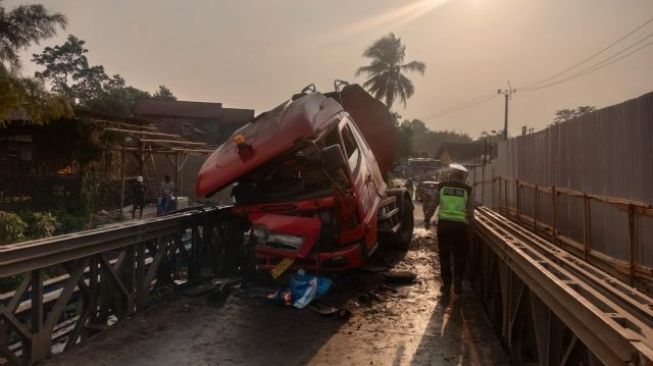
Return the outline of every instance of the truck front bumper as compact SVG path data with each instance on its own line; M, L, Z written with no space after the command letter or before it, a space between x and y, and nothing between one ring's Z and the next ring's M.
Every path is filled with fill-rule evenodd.
M359 268L365 264L365 255L361 245L356 243L327 252L318 252L311 254L304 258L295 258L292 269L302 268L308 271L319 272L329 272L344 271ZM263 248L257 247L255 254L256 254L257 269L264 271L273 269L285 256L281 252L276 254L274 248Z

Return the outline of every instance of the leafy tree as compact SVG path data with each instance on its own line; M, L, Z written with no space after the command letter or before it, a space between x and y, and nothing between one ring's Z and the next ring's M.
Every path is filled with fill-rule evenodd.
M93 110L112 114L125 115L129 115L137 102L140 100L150 98L150 94L146 92L131 86L127 86L125 81L120 75L116 74L111 77L108 81L104 83L99 95L91 100L85 101L84 105Z
M426 67L424 63L417 61L412 61L404 64L406 46L392 32L389 35L382 38L373 43L363 54L363 56L372 59L369 65L360 67L357 71L355 75L367 74L368 78L363 85L378 99L384 100L386 105L391 108L397 98L406 106L406 100L414 94L414 86L411 80L404 75L405 72L416 71L423 75Z
M579 115L584 115L596 111L596 107L594 106L586 105L584 106L580 106L576 108L576 113Z
M72 110L69 104L65 98L47 92L39 81L27 78L22 78L11 74L4 69L0 68L0 104L0 128L4 125L5 121L10 114L25 113L30 119L33 124L44 124L52 120L64 117L68 117L72 115Z
M34 73L36 77L47 80L51 83L53 91L61 94L72 100L77 99L83 106L91 101L100 97L103 91L103 86L109 79L102 66L90 66L86 54L89 50L84 47L85 41L78 38L73 35L69 35L65 43L54 47L47 47L39 54L34 54L32 61L39 65L45 67L43 71Z
M414 119L411 121L406 120L402 125L406 125L415 135L420 135L428 133L429 131L424 122L418 119Z
M160 85L158 91L155 92L152 96L153 99L160 100L165 100L176 101L177 99L174 95L170 90L170 89L163 85Z
M553 122L555 124L569 121L595 111L596 107L588 105L580 106L574 109L562 109L555 112L555 116Z
M35 76L50 81L53 90L65 96L70 100L75 100L80 106L100 112L118 115L130 115L133 108L139 100L153 97L161 100L177 100L172 92L166 87L161 84L158 91L152 96L147 92L128 85L123 77L118 74L109 77L101 65L94 66L90 64L86 55L89 51L85 47L85 41L70 34L65 43L54 47L47 47L39 54L33 54L33 62L44 67L42 71L36 73Z
M5 9L0 0L0 91L0 128L11 113L26 113L33 123L42 124L50 120L70 115L71 111L70 107L64 99L48 93L40 82L31 79L19 77L16 72L20 66L19 51L54 35L58 27L66 26L66 18L60 13L50 13L41 5L22 5L10 10Z
M15 68L20 67L19 51L50 37L54 36L59 27L65 27L67 23L65 16L59 13L52 13L47 11L43 5L36 4L18 6L8 11L2 4L2 0L0 0L0 60L4 67L9 66Z
M486 140L495 143L499 142L504 140L503 135L503 129L499 129L501 130L493 130L489 132L487 131L482 131L477 141L482 141Z
M412 156L413 152L413 146L412 148L413 140L413 132L410 127L406 124L402 124L396 127L397 131L397 144L396 159L404 159Z
M473 139L467 134L454 131L440 130L431 130L425 125L423 121L414 118L412 121L406 120L400 126L408 128L411 132L411 152L413 155L424 156L435 156L442 143L451 142L473 142Z

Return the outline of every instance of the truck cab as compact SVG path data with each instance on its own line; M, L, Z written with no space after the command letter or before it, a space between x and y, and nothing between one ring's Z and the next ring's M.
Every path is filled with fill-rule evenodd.
M248 222L257 268L268 271L278 265L282 260L291 261L293 266L315 271L338 271L361 267L381 243L393 243L406 247L412 236L412 204L406 192L399 190L388 190L378 160L379 152L372 149L356 121L335 98L315 92L299 96L258 117L234 133L231 139L221 146L209 157L200 171L197 183L197 195L205 195L230 186L234 202L232 213ZM371 100L366 100L369 110L378 109L377 101L363 91ZM360 89L356 89L356 102L360 104ZM383 120L375 127L382 130Z

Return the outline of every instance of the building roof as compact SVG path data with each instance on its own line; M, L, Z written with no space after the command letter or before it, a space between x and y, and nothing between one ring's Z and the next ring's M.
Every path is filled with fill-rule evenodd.
M245 123L251 121L254 117L254 113L255 113L253 109L248 109L226 108L222 108L222 112L221 121L228 123Z
M223 108L221 103L198 102L184 101L175 101L155 100L149 99L138 102L133 111L136 116L143 117L161 117L168 118L218 120L222 123L237 123L239 124L247 122L254 118L254 110L250 109L227 108Z
M146 99L138 102L134 108L133 113L138 116L150 116L205 119L218 119L222 117L222 112L223 108L221 103L198 102L184 101L175 101Z
M441 157L444 152L447 152L453 161L462 162L480 158L485 152L485 148L484 143L475 142L473 143L443 143L440 147L436 155L437 157ZM497 154L496 145L490 143L488 146L490 156L496 156Z

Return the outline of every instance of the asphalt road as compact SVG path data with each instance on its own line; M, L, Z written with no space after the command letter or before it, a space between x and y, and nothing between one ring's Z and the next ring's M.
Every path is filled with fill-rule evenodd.
M157 303L144 312L122 322L70 352L53 357L44 365L155 365L159 366L208 365L505 365L509 363L470 289L461 296L444 297L439 293L438 264L434 229L427 231L422 228L421 207L416 207L416 235L408 253L389 251L378 253L375 265L390 265L397 269L415 271L418 281L408 285L395 285L385 282L378 272L362 271L338 277L333 288L324 303L351 309L352 315L346 319L321 316L307 309L300 310L271 304L262 299L251 297L252 290L237 291L222 304L213 303L204 296L191 297L179 294Z

